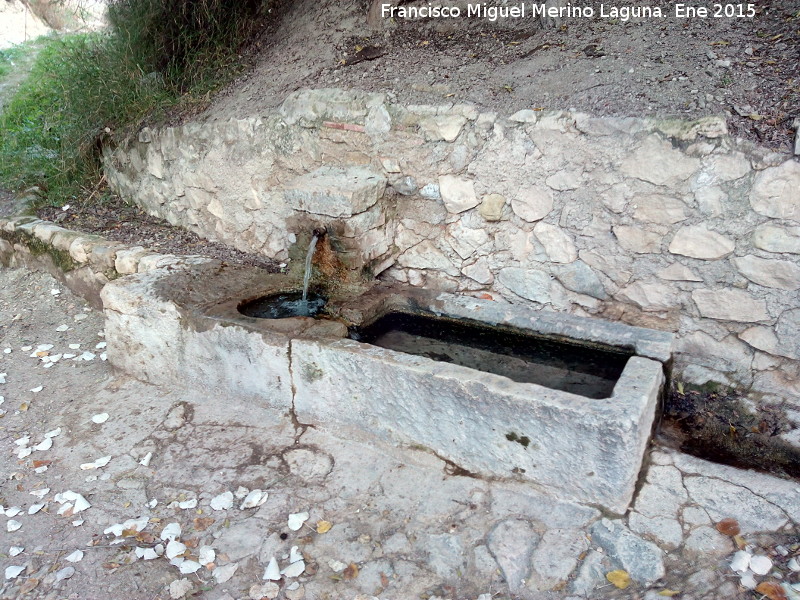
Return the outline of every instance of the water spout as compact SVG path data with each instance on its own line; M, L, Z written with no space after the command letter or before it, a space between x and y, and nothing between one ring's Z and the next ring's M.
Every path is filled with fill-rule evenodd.
M318 240L326 234L326 228L317 228L314 229L307 253L305 263L302 298L302 302L307 304L308 291L312 269L312 261L316 246Z

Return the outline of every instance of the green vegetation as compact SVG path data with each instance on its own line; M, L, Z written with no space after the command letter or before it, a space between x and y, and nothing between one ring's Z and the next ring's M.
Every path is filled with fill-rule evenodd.
M109 19L112 26L108 32L68 36L44 42L30 73L0 114L0 187L18 190L37 185L42 189L43 203L58 205L78 200L95 190L101 177L100 152L103 141L121 138L146 120L156 121L177 104L183 109L207 99L209 92L223 84L237 71L240 61L237 51L260 22L258 17L268 12L262 0L248 0L232 3L221 0L177 0L167 3L157 0L111 0L109 7ZM0 77L13 59L4 53L0 59Z

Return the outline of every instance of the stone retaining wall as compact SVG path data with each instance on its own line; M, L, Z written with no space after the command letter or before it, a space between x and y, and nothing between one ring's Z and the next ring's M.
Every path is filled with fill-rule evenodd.
M296 92L272 115L223 123L192 123L178 127L141 131L136 141L105 153L107 179L118 192L147 210L208 238L285 261L290 248L318 225L328 225L351 267L410 284L524 304L533 308L596 316L678 333L676 372L692 383L720 382L800 403L800 265L800 162L730 138L722 119L708 118L693 122L626 118L596 118L580 113L527 110L505 117L466 105L399 106L381 94L318 90Z
M100 292L106 283L122 275L148 271L169 265L191 261L193 257L180 257L156 253L139 246L132 247L97 236L65 229L50 222L27 216L8 219L0 218L0 267L24 267L35 270L45 270L96 308L103 309Z

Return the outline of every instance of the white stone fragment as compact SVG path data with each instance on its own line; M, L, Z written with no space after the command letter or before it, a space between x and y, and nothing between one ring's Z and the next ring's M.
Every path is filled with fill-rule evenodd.
M160 536L160 540L168 540L173 541L180 536L182 531L180 524L175 522L171 523L164 527Z
M152 452L148 452L139 462L139 464L146 467L149 466L150 462L152 458Z
M288 567L284 568L280 573L287 578L291 578L301 576L305 570L305 564L304 560L299 560L299 561L291 563Z
M66 561L74 563L81 561L83 559L84 555L83 551L79 550L75 550L74 552L65 557Z
M41 385L31 389L29 390L33 393L37 393L41 391L42 391L43 387Z
M14 557L20 554L24 551L24 547L18 546L14 546L9 549L9 556Z
M289 515L288 520L288 526L290 530L295 531L299 530L308 519L310 514L307 512L302 512L300 513L294 513Z
M49 493L50 489L51 488L41 488L43 489L36 490L29 492L30 494L35 496L41 499L42 498Z
M196 498L184 501L178 503L178 507L181 509L191 509L196 508L198 502Z
M165 551L165 555L168 559L172 559L182 554L186 551L186 545L176 540L171 540L167 545Z
M339 573L345 570L349 566L345 563L337 560L328 560L328 565L334 573Z
M104 341L96 344L95 348L98 349L102 349L106 348L107 344L108 343Z
M41 510L46 504L44 503L38 503L30 506L28 510L28 514L31 515L35 514Z
M100 458L90 463L85 463L80 465L80 469L85 470L90 470L104 467L109 463L112 457L109 455Z
M231 578L235 573L238 568L238 563L232 563L219 567L215 568L213 571L213 575L218 584L224 583L231 579Z
M17 457L21 459L25 458L31 454L33 450L33 448L27 447L23 447L25 448L20 448L18 452L17 453Z
M746 551L740 550L735 553L731 561L731 569L736 572L741 573L745 573L748 569L750 565L750 560L752 555Z
M773 564L770 558L766 556L760 555L754 555L750 560L750 569L757 575L766 575L772 568Z
M793 572L800 572L800 563L796 557L794 558L793 558L787 563L787 567Z
M100 414L96 414L91 417L91 421L94 423L99 424L105 423L108 419L110 414L106 413L98 413Z
M82 525L84 522L84 520L82 519L77 519L71 522L71 524L75 527L78 527Z
M12 519L7 522L7 531L9 532L13 532L18 530L22 527L22 523L13 519Z
M289 560L290 563L293 563L303 559L303 554L298 550L298 546L292 546L290 551Z
M19 507L9 507L9 508L5 510L5 515L10 518L14 517L21 513L23 508Z
M178 600L182 598L192 591L193 587L192 583L187 579L182 579L171 582L169 587L170 595L173 600Z
M67 566L57 571L55 575L55 584L65 579L69 579L73 576L75 572L75 568L71 566Z
M51 438L56 437L61 434L62 430L59 426L58 428L57 428L46 433L45 433L44 437L47 438Z
M16 579L21 573L25 571L26 566L10 566L5 569L5 580L11 580Z
M216 555L215 551L212 547L208 546L201 546L198 551L198 562L203 565L206 565L215 561Z
M45 438L44 440L35 446L34 445L34 450L39 451L45 451L51 448L53 443L52 438Z
M180 564L179 569L182 574L190 574L194 573L202 567L200 563L191 560L185 560Z
M248 494L250 490L247 488L243 486L239 486L235 492L234 493L234 497L239 500L245 498Z
M262 579L265 580L277 581L281 579L281 574L276 558L273 556L270 560L263 576Z
M64 332L68 330L69 328L69 326L65 324L59 325L61 326L56 327L56 331L60 332Z
M30 442L30 436L26 435L14 441L15 445L23 447L28 445Z
M260 506L268 499L268 492L256 489L249 492L242 503L239 509L243 510Z
M756 588L757 584L756 580L751 573L746 573L741 577L740 581L740 585L746 589L750 589L751 590Z
M210 505L213 510L226 510L231 508L233 503L233 492L227 491L215 497L211 500Z
M152 560L158 558L158 553L152 548L136 547L134 551L137 557L146 560Z
M77 343L72 343L74 344L69 344L69 348L73 350L76 350L80 348L81 344Z

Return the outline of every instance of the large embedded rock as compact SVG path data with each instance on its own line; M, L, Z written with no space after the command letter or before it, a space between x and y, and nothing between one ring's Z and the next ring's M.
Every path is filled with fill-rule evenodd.
M506 202L505 197L499 194L489 194L484 197L479 208L480 215L487 221L491 222L501 220L504 206Z
M548 189L540 187L528 187L519 190L512 199L511 203L512 209L516 215L528 222L535 222L540 220L547 216L553 208L553 198L552 193Z
M751 255L733 258L733 263L742 275L757 284L767 287L792 291L800 288L800 267L794 262L779 260L764 259Z
M732 253L735 247L735 242L728 238L708 229L702 225L682 227L675 235L669 246L670 253L706 260L714 260L722 258Z
M622 162L621 170L624 174L658 185L675 185L688 179L701 165L698 159L688 157L682 152L676 149L668 142L654 135L647 138L637 150Z
M638 220L648 222L665 225L670 225L687 219L686 206L683 202L675 198L668 196L656 194L639 196L635 200L636 208L634 212L634 218Z
M777 253L783 253L800 254L800 227L785 227L769 224L760 225L753 233L753 245L757 248L770 252Z
M516 267L507 267L499 272L499 281L515 294L523 298L543 304L551 303L557 306L563 305L566 301L564 290L557 282L553 280L547 272L539 270L529 270Z
M800 162L789 160L778 166L766 169L758 174L754 182L750 195L750 205L757 213L773 218L786 219L800 222L800 169Z
M539 222L534 228L534 233L544 248L549 260L556 263L570 263L576 260L578 255L577 250L570 236L560 228L549 223Z
M781 355L790 358L800 360L800 308L785 311L780 317L776 325L775 331L779 341L776 352Z
M552 269L556 277L563 286L572 291L599 299L606 299L608 296L601 281L596 273L584 262L579 260L569 264L559 265L554 265Z
M451 175L443 175L439 177L439 190L442 199L449 213L460 213L475 207L480 203L480 199L476 195L472 181Z
M384 176L363 167L351 167L345 168L324 166L297 178L288 184L284 190L284 198L291 208L312 214L333 217L349 217L365 211L377 203L385 189L387 181Z
M696 290L692 292L692 297L702 316L714 319L744 322L755 322L766 321L770 319L765 301L753 297L745 291L733 289L722 289L718 290Z
M640 254L655 253L659 253L661 249L662 236L656 233L635 227L621 225L613 227L613 232L620 246L625 250Z

